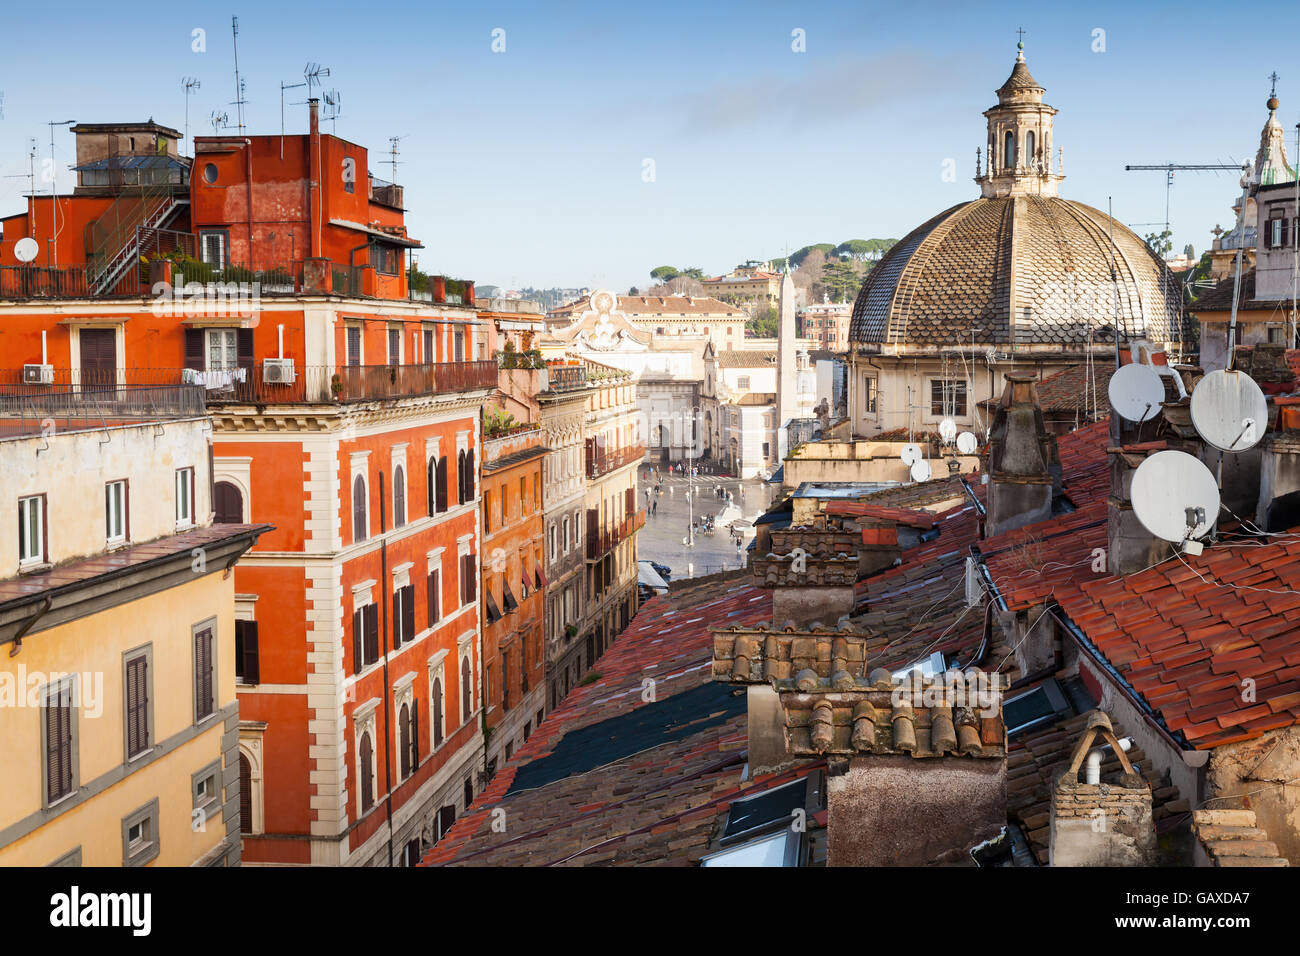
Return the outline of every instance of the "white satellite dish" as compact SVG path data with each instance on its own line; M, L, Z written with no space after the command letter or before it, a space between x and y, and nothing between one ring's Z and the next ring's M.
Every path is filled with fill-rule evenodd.
M15 257L18 261L26 263L34 260L38 254L39 250L39 245L36 240L30 237L24 237L16 241L14 248L14 253Z
M978 441L975 435L970 432L962 432L957 438L956 443L959 452L967 455L972 454L978 449Z
M1174 543L1202 537L1215 525L1220 507L1220 495L1214 475L1198 458L1180 451L1166 450L1150 456L1135 470L1131 485L1131 498L1134 512L1143 526L1155 536Z
M923 482L927 481L931 478L932 472L930 464L924 460L919 460L911 465L910 474L913 480L917 482Z
M911 466L923 458L923 452L918 444L910 443L903 446L900 453L900 458L905 465Z
M941 422L938 429L941 437L945 442L951 442L957 434L957 427L955 422L951 417L946 417Z
M1262 439L1267 423L1267 403L1262 390L1246 373L1238 371L1216 370L1205 375L1193 390L1190 405L1191 418L1198 434L1209 444L1222 451L1239 452L1249 449Z
M1111 377L1108 386L1108 396L1111 408L1124 418L1132 422L1141 422L1151 419L1161 412L1160 406L1166 399L1163 383L1158 373L1148 365L1131 364L1120 367Z

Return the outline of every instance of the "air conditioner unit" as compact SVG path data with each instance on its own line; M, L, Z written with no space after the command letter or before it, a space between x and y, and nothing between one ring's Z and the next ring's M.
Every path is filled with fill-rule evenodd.
M25 364L23 370L23 384L35 384L52 385L54 380L54 370L52 365L44 364Z
M295 368L292 359L282 358L265 358L263 366L263 379L265 384L292 384L295 380Z

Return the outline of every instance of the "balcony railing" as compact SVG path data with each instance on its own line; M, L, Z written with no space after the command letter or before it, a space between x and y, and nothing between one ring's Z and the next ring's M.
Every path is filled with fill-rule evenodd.
M548 390L558 392L582 388L586 382L584 370L581 365L569 365L549 364L547 368L548 374Z
M115 425L182 419L202 416L205 412L202 390L195 386L105 386L74 389L39 386L0 386L0 438L7 438L109 427Z
M615 450L609 450L599 447L593 448L589 446L585 449L586 470L588 479L598 478L626 465L641 461L644 457L645 449L643 444L635 444Z
M644 526L645 522L645 510L639 510L623 520L609 524L592 532L588 531L586 543L586 553L588 561L596 561L601 559L618 545Z
M0 369L0 392L27 397L38 396L61 390L100 391L141 386L198 386L199 401L211 405L235 404L342 403L438 395L494 387L498 379L495 360L388 366L294 366L291 376L258 363L244 368L210 371L200 371L177 368L125 368L96 372L62 368L50 369L43 384L25 384L23 369Z

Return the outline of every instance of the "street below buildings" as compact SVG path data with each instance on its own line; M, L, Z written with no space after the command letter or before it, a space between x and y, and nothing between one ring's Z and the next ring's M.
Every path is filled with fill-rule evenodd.
M693 481L683 475L657 473L652 480L647 467L641 467L638 478L638 506L647 509L646 523L638 536L638 555L641 560L651 560L669 567L675 580L740 568L745 563L748 545L753 539L752 529L747 529L740 548L727 528L719 526L712 533L696 532L693 545L688 543L692 518L698 522L707 514L717 518L729 503L716 495L719 486L732 494L731 504L740 509L744 521L751 523L766 511L775 494L776 487L758 479L743 480L698 474ZM660 481L662 486L656 495L655 487ZM652 490L647 500L646 489Z

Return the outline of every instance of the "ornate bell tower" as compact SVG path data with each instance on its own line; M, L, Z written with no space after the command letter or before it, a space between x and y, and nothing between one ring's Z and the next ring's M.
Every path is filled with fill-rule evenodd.
M1008 79L997 92L999 104L984 112L988 128L986 169L976 178L984 198L998 198L1017 195L1056 196L1058 184L1064 177L1059 157L1056 172L1052 173L1052 125L1057 111L1041 101L1045 90L1029 73L1020 41L1014 69Z

